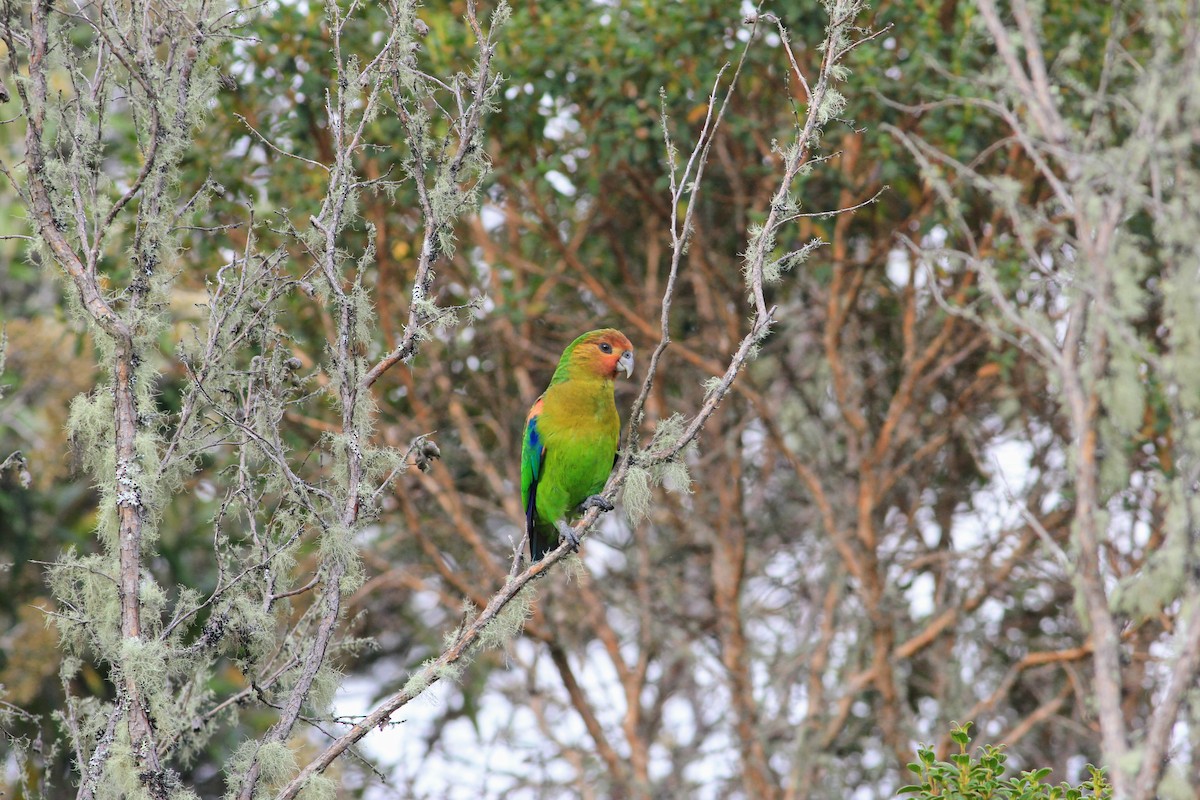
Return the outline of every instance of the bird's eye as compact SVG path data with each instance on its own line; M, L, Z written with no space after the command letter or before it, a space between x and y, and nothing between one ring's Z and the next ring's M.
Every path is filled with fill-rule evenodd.
M599 343L600 350L606 354L610 354L613 352L612 345L606 342Z

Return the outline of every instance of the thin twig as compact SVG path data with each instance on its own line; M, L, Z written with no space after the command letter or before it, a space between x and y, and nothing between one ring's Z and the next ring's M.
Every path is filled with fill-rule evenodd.
M241 114L235 113L234 116L245 125L247 129L257 137L266 146L280 155L297 160L320 169L326 172L330 172L330 167L322 163L283 149L276 145L260 132Z

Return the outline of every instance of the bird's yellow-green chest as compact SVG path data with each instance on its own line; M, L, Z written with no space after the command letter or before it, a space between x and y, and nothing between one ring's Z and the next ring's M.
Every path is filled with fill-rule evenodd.
M619 433L619 417L616 409L612 381L583 382L571 381L550 387L544 395L543 407L539 419L539 426L553 431L564 439L597 444L611 440L615 443Z
M546 394L538 425L546 450L546 471L573 502L578 502L601 489L611 470L619 439L620 421L615 405L611 380L593 386L568 382L551 387Z

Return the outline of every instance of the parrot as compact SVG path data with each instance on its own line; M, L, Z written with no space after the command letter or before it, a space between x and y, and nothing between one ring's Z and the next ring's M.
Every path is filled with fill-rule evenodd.
M526 419L521 448L521 489L532 562L536 562L557 545L560 535L578 552L579 539L568 522L594 506L610 512L614 506L599 494L615 463L621 424L615 402L615 379L619 371L631 378L634 364L634 349L629 339L617 329L607 328L584 333L565 348L546 391L535 401Z

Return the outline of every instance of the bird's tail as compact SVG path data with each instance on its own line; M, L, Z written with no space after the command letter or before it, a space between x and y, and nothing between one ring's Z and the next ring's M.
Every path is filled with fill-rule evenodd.
M552 529L542 529L538 526L530 526L529 534L531 562L540 561L546 553L553 549L557 544L557 532Z
M536 512L537 484L535 480L529 488L525 511L526 529L529 541L531 562L536 562L541 560L545 553L554 547L556 535L552 528L548 531L538 524Z

